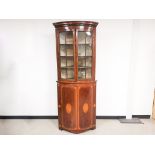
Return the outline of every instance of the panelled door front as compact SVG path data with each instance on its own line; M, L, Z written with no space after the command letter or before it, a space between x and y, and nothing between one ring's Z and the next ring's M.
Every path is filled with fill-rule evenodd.
M62 110L62 119L61 117L62 123L62 127L67 128L65 129L75 130L77 127L77 122L76 120L77 112L76 108L77 109L76 105L77 105L76 103L77 99L76 99L77 97L76 92L77 92L76 90L77 88L73 86L72 87L68 86L62 86L61 91L62 96L61 100Z
M79 128L81 129L85 129L90 128L93 123L92 121L93 111L93 86L81 86L79 89Z

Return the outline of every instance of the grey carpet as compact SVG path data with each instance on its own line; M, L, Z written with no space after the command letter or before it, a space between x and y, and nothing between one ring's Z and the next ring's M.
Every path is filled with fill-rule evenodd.
M140 119L136 118L131 118L133 119L119 119L120 123L124 123L135 124L144 124Z

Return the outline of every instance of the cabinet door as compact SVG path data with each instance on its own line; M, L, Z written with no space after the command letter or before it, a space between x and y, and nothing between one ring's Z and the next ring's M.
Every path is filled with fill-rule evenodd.
M92 68L93 62L92 64L93 60L93 43L92 45L93 39L93 32L91 31L78 31L77 36L78 34L78 38L77 41L78 39L77 45L78 43L78 80L88 80L92 79Z
M74 39L74 31L61 31L63 32L59 32L59 51L58 56L59 62L58 60L59 64L59 73L60 71L59 79L64 80L74 80L75 77L74 72L75 74L74 67L75 69L74 60L74 55L75 57L74 52L75 54L74 45L75 47L74 42L75 42Z
M63 87L62 88L62 93L61 91L62 97L62 101L61 99L62 105L62 125L64 128L73 130L76 129L77 125L76 117L77 113L76 103L77 101L76 95L77 93L77 88L73 86L65 86Z
M83 86L79 88L79 125L80 129L83 129L90 128L93 123L92 121L93 121L92 117L93 117L92 113L93 115L93 86Z

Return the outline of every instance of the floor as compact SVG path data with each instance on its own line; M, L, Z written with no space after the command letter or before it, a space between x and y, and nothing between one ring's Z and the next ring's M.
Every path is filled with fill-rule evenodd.
M69 134L71 135L73 134L65 131L60 131L57 126L58 124L57 119L10 119L0 119L0 134L3 135L17 135L15 134L22 135L42 135L40 134L47 135L65 135ZM98 119L96 123L97 123L97 127L96 130L91 130L80 134L83 135L101 135L99 134L108 135L150 135L155 134L155 120L149 119L141 119L141 121L145 124L124 124L119 122L119 120L115 119Z

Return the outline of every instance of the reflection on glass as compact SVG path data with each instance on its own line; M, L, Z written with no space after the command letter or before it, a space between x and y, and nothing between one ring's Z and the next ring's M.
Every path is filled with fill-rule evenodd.
M89 79L91 78L91 68L87 68L86 71L86 78Z
M73 32L72 31L68 31L67 33L66 31L66 42L64 43L69 44L73 44Z
M68 68L67 71L67 78L69 79L73 79L74 77L74 69L72 69Z
M67 31L69 32L60 32L60 44L73 44L73 32L71 31Z
M86 74L85 73L85 68L83 69L84 68L79 68L78 71L78 79L85 79Z
M66 56L66 50L65 45L60 45L60 56Z
M66 69L61 69L61 79L66 79L67 78L67 74Z
M85 45L81 44L83 45L78 45L78 56L85 56Z
M86 32L78 32L78 44L85 44L85 38L86 40L85 36L86 38Z
M73 45L68 45L62 44L64 45L60 45L60 56L73 56L74 52L73 47Z
M65 36L66 32L60 32L60 44L65 44Z
M92 65L92 58L91 57L87 57L86 60L86 67L91 67Z
M73 57L67 57L67 67L74 67L74 64Z
M78 67L85 67L86 64L85 57L79 57L78 60Z
M92 49L91 44L87 44L89 45L86 45L86 56L92 56Z
M73 45L66 45L66 50L67 56L73 56L74 52L73 47Z
M91 44L92 42L92 33L90 32L86 32L86 44Z
M92 58L90 57L79 57L78 60L78 67L91 67L92 65Z
M66 58L65 57L61 57L61 67L66 67Z
M87 45L83 44L79 44L81 45L78 45L78 56L86 56L84 55L88 56L92 56L92 49L91 44L85 44Z

